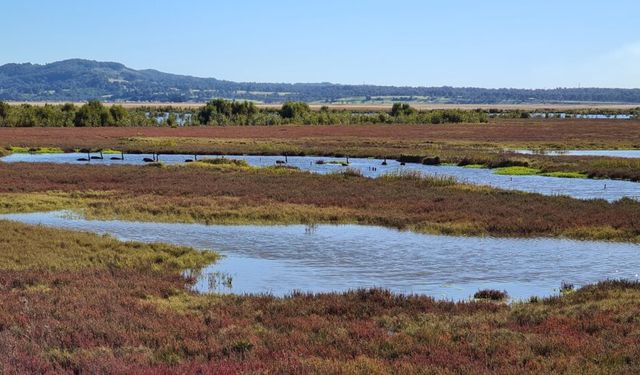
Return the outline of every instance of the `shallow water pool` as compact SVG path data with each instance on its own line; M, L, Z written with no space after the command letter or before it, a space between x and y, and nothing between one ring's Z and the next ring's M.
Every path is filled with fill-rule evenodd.
M0 219L113 235L119 239L149 242L162 242L216 250L226 257L219 262L205 269L194 288L201 292L243 293L270 293L280 297L296 290L308 292L334 292L358 288L381 287L400 293L426 294L442 299L460 300L470 298L478 289L489 288L505 290L516 299L557 294L562 281L580 286L608 279L638 279L640 272L640 245L602 242L586 242L556 239L503 239L425 235L372 226L342 225L239 226L127 222L123 221L91 221L66 212L0 215ZM227 277L231 277L231 286L225 283Z

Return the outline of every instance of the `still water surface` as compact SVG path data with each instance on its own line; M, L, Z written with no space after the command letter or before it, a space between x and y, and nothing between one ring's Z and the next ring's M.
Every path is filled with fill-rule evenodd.
M504 189L538 193L546 195L565 195L580 199L604 199L610 201L615 201L625 197L640 199L640 183L612 180L572 179L537 176L506 176L496 175L491 169L476 169L453 166L431 166L408 163L403 167L398 161L367 158L349 158L349 168L360 170L364 176L375 178L387 173L402 171L417 171L430 175L443 175L452 176L463 182L494 187ZM330 162L346 162L346 158L318 157L304 156L306 157L287 157L287 164L304 170L323 174L338 172L347 168ZM0 159L4 162L26 162L88 164L77 159L86 158L86 154L71 153L67 154L22 154L16 153ZM243 156L224 156L228 158L246 160L250 165L259 167L274 166L278 160L284 160L283 156ZM148 155L125 155L125 160L110 160L119 156L105 155L105 160L91 160L90 164L131 164L138 165L145 164L143 159L152 157ZM160 155L160 161L169 164L183 163L188 159L193 159L193 155ZM211 154L208 158L219 157ZM321 159L324 163L318 164Z
M524 299L532 295L545 296L556 294L562 281L579 286L607 279L638 279L640 272L640 245L548 239L502 239L425 235L372 226L341 225L239 226L126 222L122 221L90 221L66 212L0 215L0 219L113 235L119 239L149 242L164 242L204 249L213 249L225 256L220 262L205 269L195 287L199 292L246 293L270 293L281 297L294 291L317 292L345 291L356 288L380 287L401 293L427 294L437 298L460 300L470 298L478 289L489 288L505 290L515 299ZM219 277L220 273L232 277L231 286L225 285Z

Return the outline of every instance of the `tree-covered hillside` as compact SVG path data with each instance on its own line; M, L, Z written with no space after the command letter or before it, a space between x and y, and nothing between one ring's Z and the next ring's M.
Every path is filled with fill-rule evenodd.
M359 85L343 85L327 83L298 83L294 84L272 83L240 83L209 78L201 78L163 73L155 70L135 70L118 63L72 59L44 65L24 64L7 64L0 67L0 101L84 101L92 99L119 101L185 102L190 101L204 102L212 98L243 99L272 103L280 103L288 101L323 102L341 102L409 101L472 104L599 102L640 103L640 89L566 88L547 90L461 88L445 87L406 87Z

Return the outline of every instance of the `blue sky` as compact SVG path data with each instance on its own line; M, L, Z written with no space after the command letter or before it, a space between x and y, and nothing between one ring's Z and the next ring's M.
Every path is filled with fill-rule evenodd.
M554 0L519 1L475 0L406 1L360 0L168 1L164 0L144 1L1 0L3 41L0 51L0 64L15 62L45 63L74 57L121 62L135 69L152 68L167 72L240 81L281 82L322 82L425 86L462 86L540 88L589 86L610 87L640 87L640 0Z

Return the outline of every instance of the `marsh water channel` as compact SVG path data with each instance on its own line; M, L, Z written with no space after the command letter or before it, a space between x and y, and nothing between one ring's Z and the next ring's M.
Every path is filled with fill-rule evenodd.
M625 197L640 199L640 183L616 180L598 179L573 179L538 176L519 176L497 175L491 169L481 168L477 169L448 165L433 166L409 163L402 165L399 161L368 158L349 158L348 168L357 169L365 176L373 178L389 173L404 171L418 171L428 175L452 176L461 182L490 186L503 189L537 193L548 195L565 195L580 199L604 199L610 201L615 201ZM49 154L30 154L16 153L0 159L8 163L21 162L114 165L140 165L145 164L144 158L151 158L151 155L143 155L127 154L122 161L119 155L104 155L104 159L85 161L81 161L77 159L87 158L87 154L71 153ZM347 162L346 158L302 156L290 156L286 158L287 164L304 170L322 174L340 172L348 167L335 163ZM284 156L259 156L237 155L225 158L246 160L250 165L260 167L273 166L278 161L286 161ZM177 164L194 159L194 155L177 155L163 154L158 157L161 162L169 164ZM218 155L198 156L199 159L222 157Z
M640 245L602 242L588 242L558 239L512 239L436 236L370 226L346 225L277 225L273 226L181 224L88 220L67 211L56 212L0 215L0 219L110 235L123 240L170 243L217 251L224 256L222 260L208 267L201 273L195 286L197 291L242 294L256 294L267 293L282 297L294 291L313 292L335 292L359 288L382 287L398 293L430 295L440 299L464 300L483 288L506 290L513 299L557 294L562 281L579 286L607 279L622 279L637 280L640 272Z

